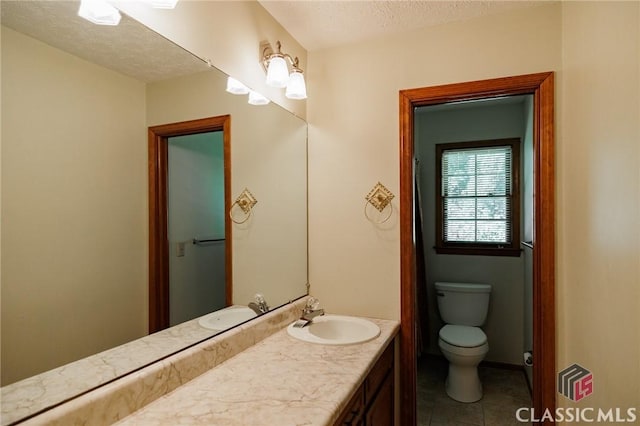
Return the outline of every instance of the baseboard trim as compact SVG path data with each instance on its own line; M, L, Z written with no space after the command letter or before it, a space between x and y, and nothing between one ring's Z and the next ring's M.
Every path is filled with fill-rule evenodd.
M501 362L489 361L484 361L484 360L480 362L479 366L481 367L498 368L512 370L519 370L524 372L524 367L523 365L519 365Z

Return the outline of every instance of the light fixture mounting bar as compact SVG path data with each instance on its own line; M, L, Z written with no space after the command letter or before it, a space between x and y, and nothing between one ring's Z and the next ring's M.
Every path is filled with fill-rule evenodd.
M260 61L266 74L266 84L271 87L278 88L285 88L285 98L299 100L307 98L306 84L304 79L303 72L299 66L299 59L281 51L281 44L279 40L276 43L277 51L274 51L272 47L268 42L264 41L260 43L261 57Z
M269 60L273 57L281 57L288 61L292 68L299 72L303 72L299 67L299 57L293 57L287 53L282 53L281 48L281 43L278 39L276 42L277 51L274 50L271 44L267 41L262 41L260 44L261 57L261 61L260 61L264 71L267 72Z

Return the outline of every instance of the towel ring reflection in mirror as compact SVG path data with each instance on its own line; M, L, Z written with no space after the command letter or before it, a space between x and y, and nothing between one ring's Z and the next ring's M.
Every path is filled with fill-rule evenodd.
M366 197L366 200L364 209L365 217L371 222L375 224L381 224L387 221L391 216L393 211L393 207L391 204L391 200L396 196L382 184L378 182ZM381 213L389 206L389 211L388 215L379 221L372 219L368 212L367 208L369 203Z
M229 211L229 216L232 221L237 224L243 224L250 218L252 214L252 210L254 206L257 202L256 198L253 196L249 190L245 188L232 205ZM240 220L236 220L233 215L234 207L238 206L241 211L245 214L244 218Z

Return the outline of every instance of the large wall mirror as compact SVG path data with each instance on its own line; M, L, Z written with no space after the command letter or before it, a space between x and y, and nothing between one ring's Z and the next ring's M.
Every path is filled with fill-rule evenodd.
M77 17L78 1L1 1L2 22L2 161L1 294L2 424L6 424L60 402L223 331L202 326L198 318L181 321L169 329L149 335L149 187L148 128L167 124L228 115L230 119L228 195L233 202L245 188L258 200L248 221L230 225L232 297L211 309L229 309L229 305L247 306L259 292L272 309L307 294L307 123L277 105L257 106L247 104L247 97L225 93L227 75L205 62L125 15L117 27L96 26ZM220 228L188 230L168 243L170 262L179 262L174 273L209 246L192 244L192 238L218 239ZM6 413L3 406L16 396L9 391L17 386L36 386L50 380L62 380L64 385L21 412ZM99 352L115 360L124 354L129 360L104 367L94 358ZM185 289L192 278L188 273L177 280ZM199 176L182 174L188 188ZM186 230L191 220L188 214L177 222ZM199 197L206 204L209 191L200 189ZM218 285L225 285L223 273Z

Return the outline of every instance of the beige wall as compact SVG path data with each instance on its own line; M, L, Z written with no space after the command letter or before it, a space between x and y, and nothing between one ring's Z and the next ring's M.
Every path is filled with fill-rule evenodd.
M562 33L563 65L559 77L557 169L557 225L558 369L577 363L592 371L594 376L594 394L580 402L579 406L614 407L639 406L640 387L640 132L639 83L640 31L639 2L613 3L568 2L562 5ZM569 406L574 404L560 397L560 405Z
M368 42L309 53L309 85L314 94L308 104L310 192L309 208L310 222L310 275L311 291L329 311L400 319L398 198L393 200L395 211L388 224L378 227L367 221L363 213L364 198L378 180L399 196L398 90L449 83L554 70L560 68L560 8L556 3L519 12L439 26Z
M303 71L307 70L307 53L265 9L256 1L180 1L174 10L153 9L143 2L134 2L122 0L115 2L122 11L186 49L202 58L211 60L212 64L224 72L238 79L253 89L258 91L301 117L306 117L306 100L289 100L284 95L284 90L268 87L264 82L266 75L259 62L261 56L260 41L269 41L275 50L275 41L280 40L282 44L282 51L300 59L300 65Z
M2 385L145 335L147 327L147 304L146 145L138 143L145 140L145 84L84 61L3 27L2 32L2 290Z
M398 90L403 89L545 71L556 71L557 215L557 356L559 369L577 361L594 373L595 393L582 404L606 407L638 406L640 374L640 218L639 97L639 3L552 3L526 10L444 25L379 40L309 53L309 84L314 96L309 100L308 115L310 126L310 289L329 311L399 319L399 233L396 210L390 225L380 230L363 217L363 198L378 179L398 195Z

